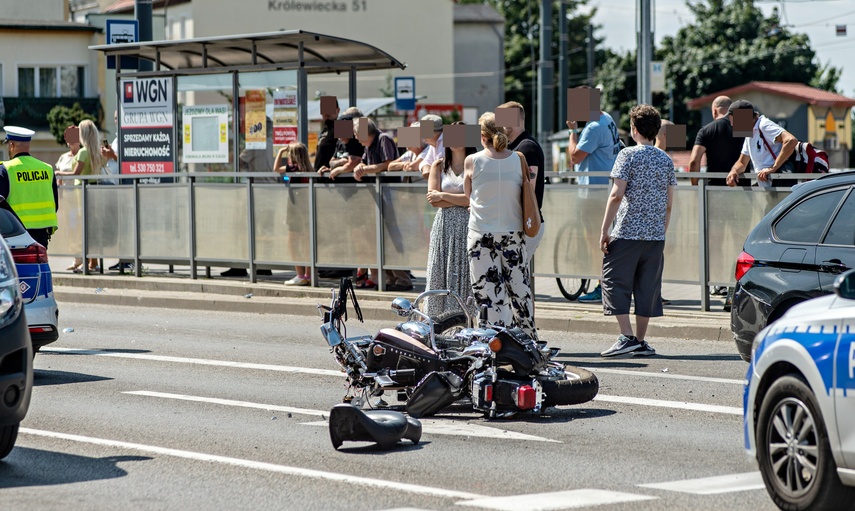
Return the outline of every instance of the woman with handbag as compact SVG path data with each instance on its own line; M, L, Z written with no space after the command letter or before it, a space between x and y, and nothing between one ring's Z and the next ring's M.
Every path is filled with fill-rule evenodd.
M529 225L529 234L539 228L539 215L524 215L523 200L524 183L531 183L523 177L529 174L525 159L518 153L507 150L508 138L504 129L496 126L494 113L488 112L479 117L479 121L483 150L466 158L464 166L464 191L470 202L470 211L467 247L473 294L479 306L486 305L488 322L501 326L522 328L532 339L538 339L533 316L533 304L524 238L524 226Z
M429 174L427 200L437 210L431 230L426 279L426 290L448 289L456 292L465 299L472 295L466 242L469 218L469 200L464 193L464 164L466 157L476 152L474 147L453 147L445 146L443 158L437 160L432 164ZM450 308L457 307L456 302L452 297L434 296L427 299L427 314L433 317L438 316ZM461 121L452 125L463 125Z

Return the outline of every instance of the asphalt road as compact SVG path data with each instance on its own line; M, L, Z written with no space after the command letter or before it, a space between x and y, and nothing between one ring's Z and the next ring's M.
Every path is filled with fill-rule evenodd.
M545 416L490 421L477 414L452 414L425 421L422 442L386 452L364 443L346 443L340 451L333 450L324 419L345 393L344 382L318 331L320 321L305 317L64 304L62 326L75 329L37 355L33 402L13 453L0 464L0 507L5 510L211 509L426 510L456 509L753 510L774 509L753 462L743 453L741 408L742 382L747 365L737 357L731 342L648 339L660 354L651 358L602 359L596 354L613 343L613 336L543 331L541 337L564 349L558 360L592 369L602 382L599 399L583 405L550 409ZM372 322L359 326L366 332L393 325L397 318L390 314L388 322Z

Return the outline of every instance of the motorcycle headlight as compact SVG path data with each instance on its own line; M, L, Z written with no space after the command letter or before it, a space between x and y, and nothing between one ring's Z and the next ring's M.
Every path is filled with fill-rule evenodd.
M22 307L22 300L16 270L14 264L4 240L0 239L0 328L14 321L18 316Z

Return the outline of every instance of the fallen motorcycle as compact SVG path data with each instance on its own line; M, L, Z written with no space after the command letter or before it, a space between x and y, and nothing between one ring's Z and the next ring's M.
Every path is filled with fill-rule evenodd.
M408 319L393 328L383 328L374 335L347 336L347 301L349 297L359 321L363 319L351 280L344 278L337 293L334 289L330 306L318 305L325 320L320 330L346 377L348 386L344 401L358 407L388 406L380 397L388 391L394 392L408 414L414 417L429 416L452 405L466 405L493 418L509 417L521 412L542 413L547 407L586 403L596 396L599 386L596 376L589 371L552 361L560 350L535 341L520 329L500 327L486 323L486 310L482 309L477 325L470 306L456 293L445 290L432 290L421 293L412 303L404 298L394 298L391 310ZM457 302L461 312L446 313L441 318L432 318L419 309L420 302L431 296L453 297Z

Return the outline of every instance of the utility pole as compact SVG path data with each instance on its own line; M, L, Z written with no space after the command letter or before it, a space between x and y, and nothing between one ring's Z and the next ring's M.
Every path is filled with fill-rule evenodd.
M143 43L152 41L153 34L152 25L152 0L135 0L135 18L139 24L139 42ZM153 63L144 59L139 59L139 71L149 71L153 70Z
M567 90L569 86L569 81L568 77L569 71L568 39L567 0L560 0L559 9L559 29L560 33L559 46L559 88L557 92L558 107L557 116L557 125L560 130L565 126L567 107Z
M540 59L538 63L538 89L539 93L538 112L538 123L537 138L542 147L547 147L547 139L553 130L553 123L554 103L553 99L554 91L554 67L551 48L552 40L552 0L541 0L540 21ZM545 169L551 169L551 150L545 152Z
M653 33L652 20L653 4L654 0L637 0L637 101L641 104L650 104L652 100L650 77L650 70L652 58L653 42L652 37Z

